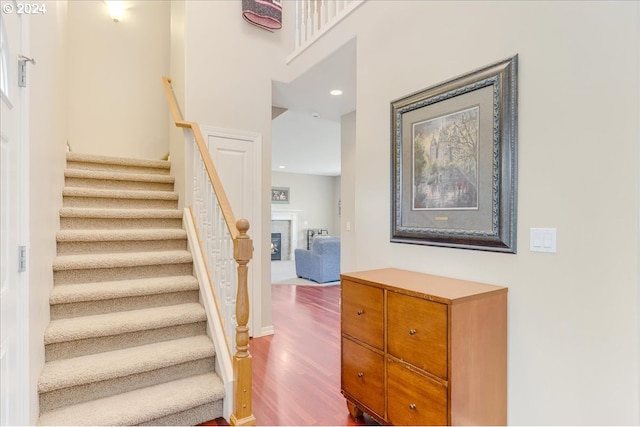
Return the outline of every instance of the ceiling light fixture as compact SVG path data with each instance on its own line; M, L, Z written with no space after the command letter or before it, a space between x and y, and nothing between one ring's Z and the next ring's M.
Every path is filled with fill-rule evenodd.
M118 22L122 20L126 6L124 1L105 1L108 6L110 15L114 22Z
M280 169L284 169L287 168L283 165L280 165L279 168Z
M330 94L334 96L339 96L343 94L342 90L336 89L330 91Z

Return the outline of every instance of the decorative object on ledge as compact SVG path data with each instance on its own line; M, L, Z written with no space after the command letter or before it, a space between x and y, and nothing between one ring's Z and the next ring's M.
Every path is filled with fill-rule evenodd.
M281 0L242 0L243 18L248 22L272 32L282 27L282 9Z
M517 153L517 55L391 102L391 151L392 165L391 216L391 241L395 242L516 253Z
M322 235L328 235L328 229L308 229L306 230L306 234L307 242L306 249L309 250L311 249L311 244L315 236Z
M271 202L274 204L288 204L290 199L290 192L288 187L272 187L271 192Z

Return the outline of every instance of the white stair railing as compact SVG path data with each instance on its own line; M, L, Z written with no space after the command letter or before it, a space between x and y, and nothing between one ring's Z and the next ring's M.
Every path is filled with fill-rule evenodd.
M236 313L237 275L233 239L226 225L224 215L209 179L204 161L196 147L192 131L187 131L187 141L186 150L188 154L186 161L190 164L188 169L193 170L192 180L186 183L185 192L187 196L186 202L193 207L191 211L194 224L201 240L205 261L213 287L213 291L218 310L222 321L229 348L232 349L236 347L235 333L237 325Z
M297 0L295 3L296 7L295 20L296 29L295 36L295 52L286 60L289 62L304 50L365 1L366 0Z

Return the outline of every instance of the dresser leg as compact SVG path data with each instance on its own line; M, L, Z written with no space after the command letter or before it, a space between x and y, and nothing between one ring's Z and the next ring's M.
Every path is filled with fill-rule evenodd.
M355 418L358 418L363 416L363 411L359 409L356 405L351 402L347 400L346 402L349 413Z

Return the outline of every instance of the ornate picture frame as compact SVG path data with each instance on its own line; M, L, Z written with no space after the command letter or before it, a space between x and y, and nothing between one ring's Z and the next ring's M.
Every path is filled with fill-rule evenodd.
M417 244L512 253L516 253L517 175L517 55L404 97L391 102L391 242Z

